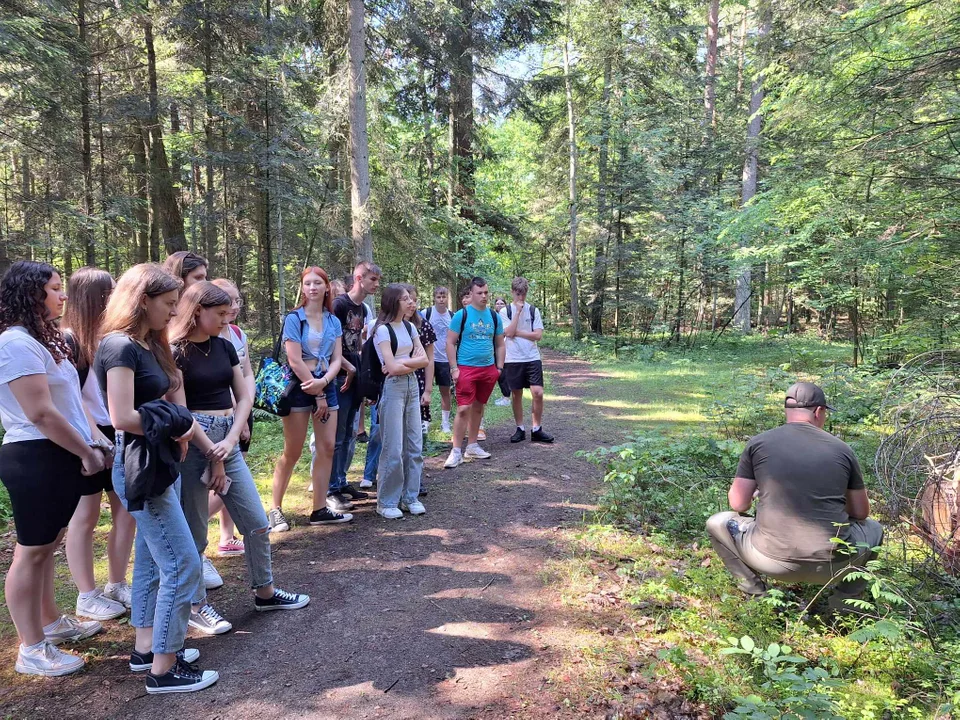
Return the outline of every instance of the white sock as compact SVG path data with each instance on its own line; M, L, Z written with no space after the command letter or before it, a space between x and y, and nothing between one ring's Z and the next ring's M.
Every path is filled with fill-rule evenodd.
M453 449L452 447L452 452L456 454L462 454L462 448L460 448L454 447Z
M109 582L105 584L104 589L106 591L115 589L126 585L125 581L119 583L115 583Z
M442 423L445 425L449 425L450 421L450 411L442 411Z
M474 449L472 448L478 449L482 449L481 446L480 447L478 443L470 443L467 447L467 449Z
M517 424L517 429L521 431L525 431L525 426L522 424L518 425Z
M79 593L79 597L85 599L99 594L96 588L94 590L86 592Z
M542 426L538 425L532 427L532 432L536 432L540 430Z
M29 646L21 644L20 648L22 652L35 652L41 650L43 646L46 642L46 638L37 643Z
M53 631L60 622L60 617L58 619L51 623L43 627L43 632Z

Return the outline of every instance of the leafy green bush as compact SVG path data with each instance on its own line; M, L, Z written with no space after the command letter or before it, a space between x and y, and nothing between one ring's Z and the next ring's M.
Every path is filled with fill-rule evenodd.
M693 537L702 533L705 520L724 506L727 487L742 449L737 441L695 436L666 440L656 436L640 436L616 447L599 449L585 455L590 459L606 467L600 513L614 522L651 527L679 537Z

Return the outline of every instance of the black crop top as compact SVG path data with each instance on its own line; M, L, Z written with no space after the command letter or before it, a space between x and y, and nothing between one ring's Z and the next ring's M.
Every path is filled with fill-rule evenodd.
M215 410L224 410L233 408L233 400L231 391L234 375L233 368L239 364L239 359L232 343L220 337L211 336L208 341L197 343L186 340L174 348L174 358L183 375L184 388L187 407L192 411Z
M138 409L144 403L161 398L166 394L170 386L170 379L152 352L144 348L125 333L116 332L105 336L101 341L94 358L93 369L97 377L103 396L105 405L109 407L107 397L107 371L115 367L126 367L134 371L134 409Z

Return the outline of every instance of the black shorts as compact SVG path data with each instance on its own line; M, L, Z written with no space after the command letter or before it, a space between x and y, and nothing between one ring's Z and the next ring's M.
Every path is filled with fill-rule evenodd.
M81 488L81 493L83 496L92 495L98 495L104 491L113 492L112 473L112 468L108 468L93 476L86 477L82 475ZM115 442L115 429L111 426L98 426L98 428L111 442Z
M452 379L449 362L434 361L435 373L434 381L438 387L451 387L452 383Z
M82 466L80 458L50 440L45 439L7 443L0 446L0 478L10 497L17 535L17 543L26 546L40 546L53 543L61 531L67 526L79 503L83 486Z
M245 441L241 439L238 444L241 452L245 453L249 451L250 446L252 439L252 435L254 427L253 410L248 414L247 425L251 437Z
M543 387L543 378L542 361L536 361L517 363L508 363L504 365L504 371L503 376L506 380L507 385L511 391L515 391L536 386Z

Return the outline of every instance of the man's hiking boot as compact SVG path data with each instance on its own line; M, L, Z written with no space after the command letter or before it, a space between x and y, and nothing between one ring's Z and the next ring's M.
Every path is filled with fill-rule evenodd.
M518 443L523 441L526 439L526 435L525 430L518 427L510 438L510 443Z

